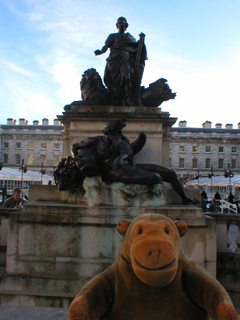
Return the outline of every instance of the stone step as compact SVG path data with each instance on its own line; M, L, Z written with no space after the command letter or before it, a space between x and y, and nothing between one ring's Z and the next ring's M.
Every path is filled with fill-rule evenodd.
M11 290L1 290L0 303L1 306L10 306L23 307L21 306L30 307L41 307L64 308L69 308L71 303L74 298L72 295L62 294L36 294L35 292L23 291L22 292Z
M166 215L172 219L179 218L184 219L190 226L198 217L198 225L201 220L205 224L205 218L202 213L202 209L192 205L170 205L163 207L155 208L151 207L147 208L141 207L116 207L116 208L104 206L98 207L91 207L80 205L55 203L49 202L37 201L24 206L24 208L18 218L20 222L25 222L26 218L30 221L43 223L47 222L53 224L57 222L63 224L71 222L75 224L104 224L106 221L106 216L112 225L116 225L121 219L126 219L126 215L130 220L141 214L154 213ZM59 221L58 217L62 217Z
M41 307L68 308L74 298L86 282L87 283L91 278L76 278L70 276L63 278L45 275L41 276L37 275L22 275L10 275L6 273L2 275L0 286L0 305L5 306L20 306L33 307L31 306Z
M20 320L33 320L31 319L38 320L47 319L52 320L67 319L68 308L48 307L39 307L33 306L35 307L13 306L0 306L0 308L1 320L17 319ZM240 319L240 315L238 315L239 320Z
M65 278L43 275L44 276L12 275L6 274L2 275L0 287L1 305L10 305L33 306L33 301L35 306L42 306L49 307L47 306L59 307L68 306L80 290L91 278L77 278L71 277Z
M44 319L53 320L67 319L68 308L55 308L33 307L22 307L4 306L0 306L0 308L1 320L7 320L11 319L22 320L40 320Z

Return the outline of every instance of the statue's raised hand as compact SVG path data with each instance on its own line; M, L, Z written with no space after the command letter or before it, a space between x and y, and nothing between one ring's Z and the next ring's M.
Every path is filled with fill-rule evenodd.
M96 56L101 55L101 50L95 50L94 53Z

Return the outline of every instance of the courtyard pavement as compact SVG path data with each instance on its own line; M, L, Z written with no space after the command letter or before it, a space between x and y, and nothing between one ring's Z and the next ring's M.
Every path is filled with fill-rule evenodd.
M67 315L68 309L60 308L56 308L34 307L16 307L0 306L0 319L3 320L67 320Z
M60 308L56 308L34 307L16 307L0 306L0 319L3 320L67 320L67 315L68 309ZM240 320L240 316L239 314L239 318Z

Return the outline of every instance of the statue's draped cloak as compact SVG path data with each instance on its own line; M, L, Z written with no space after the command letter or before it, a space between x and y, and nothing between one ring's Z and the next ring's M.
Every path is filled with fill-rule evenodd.
M104 79L105 84L110 95L113 101L113 105L120 105L123 99L122 92L124 92L124 87L126 79L128 79L131 81L134 70L135 63L138 43L129 33L115 33L109 35L105 43L105 44L110 50L110 54L106 61L107 61L105 70ZM144 49L141 56L141 64L146 60L146 50L144 45Z

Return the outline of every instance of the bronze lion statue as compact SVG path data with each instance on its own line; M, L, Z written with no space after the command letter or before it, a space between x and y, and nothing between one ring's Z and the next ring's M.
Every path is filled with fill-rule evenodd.
M80 85L82 100L88 104L97 105L107 105L107 90L103 84L102 80L98 72L93 68L87 70L83 73L82 78L80 82Z
M81 81L80 80L80 85L82 100L85 104L95 105L100 106L109 105L109 101L110 102L106 87L105 87L99 74L94 68L92 68L87 70L83 73ZM156 107L160 105L164 101L175 98L176 94L172 92L167 83L166 79L161 78L154 82L155 83L150 84L148 88L141 87L140 93L142 102L144 106L151 106Z

